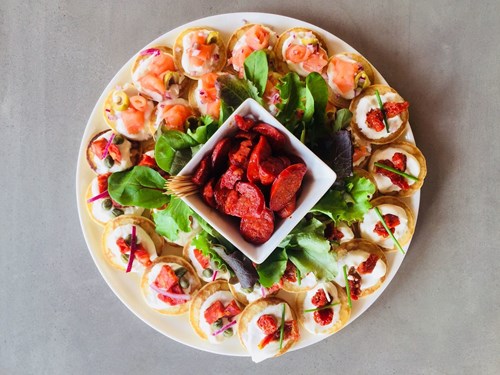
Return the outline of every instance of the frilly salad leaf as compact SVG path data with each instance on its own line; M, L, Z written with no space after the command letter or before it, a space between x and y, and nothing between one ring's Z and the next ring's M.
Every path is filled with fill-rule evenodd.
M252 263L251 260L244 256L240 251L226 252L226 249L222 246L214 246L213 249L227 264L234 272L237 277L242 288L252 288L259 279L257 272Z
M279 281L285 272L287 259L289 260L298 268L302 275L313 272L318 279L331 280L337 275L337 263L334 253L330 251L330 243L324 236L325 225L315 217L310 220L303 219L292 231L272 254L261 265L256 266L260 277L260 283L265 287L270 287Z
M276 87L280 93L281 102L277 104L279 111L276 118L292 132L294 132L296 126L300 121L305 110L306 92L305 83L301 81L299 75L294 72L290 72L280 79L280 83L276 85Z
M114 173L109 177L108 184L108 191L112 199L124 206L136 206L146 208L158 208L164 205L169 201L169 197L164 194L164 187L166 180L156 171L150 168L142 166L136 166L130 170Z
M345 179L344 184L340 189L330 189L311 210L312 213L320 213L329 217L337 223L343 221L350 225L354 222L362 220L365 213L372 207L370 201L375 191L375 186L368 178L355 175Z
M152 216L156 226L156 231L167 238L171 241L176 241L179 236L179 231L186 232L190 232L191 228L191 222L190 217L193 216L193 212L189 206L188 206L179 198L171 196L170 202L166 208L162 210L155 211Z
M189 128L187 131L187 135L191 137L192 139L196 141L196 144L202 144L206 143L211 136L217 131L218 127L218 123L210 116L207 115L200 117L200 124L194 129ZM194 147L194 145L190 147Z
M195 248L201 251L203 255L209 257L210 259L215 265L218 269L224 272L227 270L231 271L225 262L213 248L213 239L207 232L203 231L195 236L192 240L191 243Z

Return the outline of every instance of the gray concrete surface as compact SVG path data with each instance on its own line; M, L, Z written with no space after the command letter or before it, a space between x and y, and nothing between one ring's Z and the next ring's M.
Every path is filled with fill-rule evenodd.
M500 373L499 213L500 162L499 131L500 67L500 1L298 1L278 2L247 0L229 2L111 1L0 1L0 125L2 144L0 151L0 270L0 374L158 374L189 373L406 374L491 374ZM101 278L86 248L76 212L74 180L77 151L86 121L97 99L110 78L134 52L159 35L190 20L214 14L248 10L278 13L310 21L336 34L360 50L411 103L412 124L418 144L427 157L429 172L423 192L420 216L412 248L393 283L368 312L336 337L282 358L255 365L248 359L223 357L197 351L171 341L144 324L123 306Z

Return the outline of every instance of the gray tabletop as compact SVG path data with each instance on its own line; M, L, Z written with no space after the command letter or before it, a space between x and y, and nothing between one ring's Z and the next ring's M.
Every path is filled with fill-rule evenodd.
M500 160L499 134L500 62L500 1L465 2L449 1L298 1L280 2L248 1L203 3L196 1L115 1L105 5L97 1L0 1L0 128L2 132L0 179L2 215L0 219L0 374L32 374L205 373L346 373L491 374L500 372L500 303L498 262L500 238L499 214ZM411 120L417 143L427 158L429 172L423 191L417 229L411 248L398 274L379 300L363 316L337 335L293 354L255 365L249 359L219 356L191 349L164 337L140 321L118 300L102 279L89 254L80 229L75 200L75 171L77 152L86 121L101 92L114 74L136 51L161 34L188 21L214 14L251 10L281 14L309 21L339 36L363 53L411 104Z

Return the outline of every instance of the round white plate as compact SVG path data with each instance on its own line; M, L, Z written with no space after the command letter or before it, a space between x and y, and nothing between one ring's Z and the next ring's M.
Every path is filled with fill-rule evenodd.
M103 116L103 104L105 97L114 87L131 81L131 66L137 55L135 55L121 68L102 93L87 123L80 148L76 176L76 188L78 209L83 233L91 255L102 276L116 295L136 316L161 333L179 342L198 349L219 354L241 356L248 356L236 337L221 344L217 345L201 340L190 326L187 315L174 317L161 315L148 307L143 300L139 285L139 276L135 274L128 274L113 268L105 261L101 247L102 228L92 221L86 209L85 192L95 175L86 162L86 147L93 134L107 128ZM232 32L247 22L266 24L279 33L293 27L306 27L318 32L326 41L330 55L344 51L357 52L354 48L329 32L311 24L295 19L278 15L262 13L233 13L208 17L188 23L168 32L151 42L150 45L163 45L172 46L177 35L187 27L207 26L220 30L226 43ZM392 280L403 261L404 255L398 252L387 253L389 268L385 283L374 294L353 303L351 323L371 306ZM310 334L301 328L301 339L293 350L309 346L329 336ZM420 197L420 191L407 200L417 218ZM414 143L413 135L409 126L407 132L403 137L410 142ZM375 70L375 83L386 83L382 76ZM408 249L409 244L404 248Z

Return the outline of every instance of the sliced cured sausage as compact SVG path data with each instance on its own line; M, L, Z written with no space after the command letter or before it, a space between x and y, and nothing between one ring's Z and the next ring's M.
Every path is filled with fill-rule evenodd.
M293 164L282 171L278 176L272 185L271 189L269 206L272 211L279 211L285 207L296 194L300 187L304 176L307 171L307 168L305 164L300 163L298 164Z
M242 217L240 224L240 231L244 239L249 242L258 245L265 243L272 235L274 231L274 216L272 211L266 208L262 212L260 216L256 217Z

